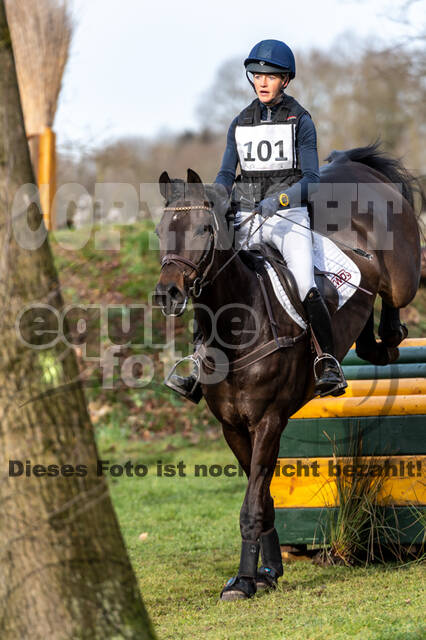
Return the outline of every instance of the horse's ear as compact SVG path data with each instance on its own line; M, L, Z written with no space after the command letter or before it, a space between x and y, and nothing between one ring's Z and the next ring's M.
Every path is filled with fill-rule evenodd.
M171 182L170 178L167 172L163 171L159 178L159 186L161 195L167 200L170 194L170 189L168 186Z
M187 171L187 182L190 183L197 183L202 184L202 181L199 175L191 169L189 168Z
M187 199L193 200L191 199L197 198L203 200L205 199L205 195L204 186L202 181L199 175L191 169L188 169L187 172Z

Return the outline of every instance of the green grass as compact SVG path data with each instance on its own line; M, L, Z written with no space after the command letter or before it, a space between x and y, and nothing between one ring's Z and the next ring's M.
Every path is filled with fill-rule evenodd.
M244 602L226 603L217 600L225 580L236 572L239 558L239 512L246 485L244 478L194 478L194 464L235 464L235 459L222 438L213 440L203 438L194 446L178 434L149 443L128 440L125 430L106 425L98 430L98 442L102 458L121 463L130 460L148 465L148 474L144 477L110 479L112 498L146 606L155 625L159 638L229 640L248 639L336 640L350 638L386 640L419 640L425 636L424 617L424 566L414 564L399 568L395 565L360 567L322 567L300 562L285 566L285 575L277 592ZM186 465L186 477L157 477L156 470L157 460L176 465L182 460ZM145 541L138 540L140 533L149 533Z

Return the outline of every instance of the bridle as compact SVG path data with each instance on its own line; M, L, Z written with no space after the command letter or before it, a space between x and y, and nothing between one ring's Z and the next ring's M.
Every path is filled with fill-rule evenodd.
M167 264L175 264L179 269L183 275L185 298L183 305L178 313L174 313L166 314L163 307L162 310L163 314L176 317L182 315L186 308L189 296L196 298L200 296L204 287L208 284L207 277L210 271L214 261L217 237L218 224L213 209L205 204L203 205L192 205L176 207L165 207L163 211L169 211L178 212L183 211L188 212L192 210L203 210L207 211L213 216L214 224L210 228L210 236L208 246L204 251L203 255L197 264L189 259L174 253L168 253L162 258L161 265L161 271ZM194 279L188 280L194 271L196 275ZM210 254L212 254L206 268L204 264L208 259ZM191 271L186 271L185 266L190 267Z
M196 210L207 210L212 216L215 224L211 227L209 248L204 254L198 264L178 254L168 253L164 256L161 262L161 271L165 265L173 263L180 269L183 275L185 295L188 291L181 309L178 313L172 313L166 314L163 307L162 310L163 314L176 317L182 315L186 308L188 300L188 296L199 297L202 291L208 284L212 284L219 275L238 255L245 247L248 243L250 237L256 233L263 225L266 221L266 217L254 231L252 228L253 218L256 214L255 210L241 226L250 222L250 231L248 236L244 243L236 250L232 248L232 254L225 263L221 266L210 280L207 280L207 276L213 264L217 242L217 233L219 226L214 210L205 204L203 205L192 205L176 207L165 207L163 211L175 211L173 212ZM197 275L187 288L186 286L189 275L186 270L182 268L182 264L190 267ZM200 267L207 259L210 249L212 249L210 261L203 273Z

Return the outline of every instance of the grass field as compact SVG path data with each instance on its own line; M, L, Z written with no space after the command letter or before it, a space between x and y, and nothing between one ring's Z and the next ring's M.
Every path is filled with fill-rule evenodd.
M109 478L113 501L145 603L161 639L262 640L336 640L348 638L387 640L417 640L426 637L425 616L425 566L413 564L399 567L391 564L365 568L321 567L301 562L287 566L277 592L244 602L224 603L217 599L226 580L236 573L240 551L239 512L245 489L245 479L238 477L194 477L194 464L224 465L235 461L204 401L197 407L181 400L165 390L158 369L154 383L142 389L130 389L115 379L113 389L101 388L101 377L96 365L87 363L77 349L80 368L88 370L98 383L86 390L90 414L96 431L100 458L123 465L128 460L147 465L147 476ZM71 250L58 245L79 237L80 232L59 231L51 242L66 304L126 304L147 302L159 273L157 253L149 248L153 223L121 227L121 249L117 252L96 250L92 236L81 249ZM422 288L413 304L416 313L409 327L411 337L426 335L426 291ZM185 477L157 476L157 463L186 464ZM187 354L190 331L187 322L179 319L177 326L177 347ZM146 351L159 366L158 351L147 346ZM137 342L144 327L142 318L133 337ZM155 338L161 339L162 328L159 324L154 327ZM89 326L87 342L95 339ZM134 353L131 347L124 350L124 357ZM122 318L112 316L113 324Z
M161 639L261 640L342 640L350 637L365 640L420 640L426 637L425 614L425 567L415 564L399 567L391 564L365 568L319 567L307 562L288 564L278 590L272 594L256 596L247 602L221 603L218 597L225 580L235 574L238 564L240 543L238 518L245 488L245 478L194 477L194 464L217 465L234 464L235 460L223 439L202 437L195 446L179 435L166 437L151 443L131 442L121 426L107 423L97 431L101 458L122 464L128 460L147 465L148 471L144 478L128 477L110 479L110 484L114 505L147 608ZM160 460L165 464L185 463L185 477L157 476L157 464Z

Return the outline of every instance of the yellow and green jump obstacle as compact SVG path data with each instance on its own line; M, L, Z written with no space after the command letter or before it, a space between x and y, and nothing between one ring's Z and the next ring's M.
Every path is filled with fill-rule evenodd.
M378 474L383 474L383 481L378 499L390 524L398 529L399 541L405 545L421 541L425 530L418 513L426 513L426 339L411 339L403 342L400 348L400 357L395 365L375 367L359 359L352 349L342 363L348 382L348 387L344 396L314 399L293 415L282 435L276 471L271 484L271 492L275 502L276 526L282 545L314 544L325 540L330 514L338 508L336 476L332 470L351 471L355 459L360 473L363 466L376 465ZM352 457L357 445L359 456Z

